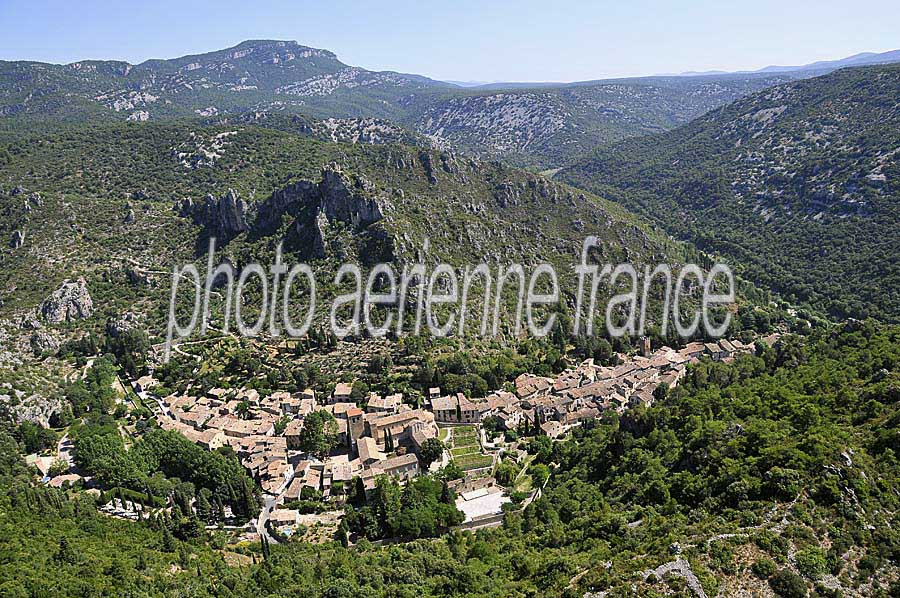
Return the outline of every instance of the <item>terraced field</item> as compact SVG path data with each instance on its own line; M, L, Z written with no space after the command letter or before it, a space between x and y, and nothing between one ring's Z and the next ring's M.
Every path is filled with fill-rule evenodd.
M451 442L452 446L450 451L453 460L459 467L465 471L487 468L493 464L493 458L489 455L482 454L478 436L478 430L473 426L460 426L452 429Z

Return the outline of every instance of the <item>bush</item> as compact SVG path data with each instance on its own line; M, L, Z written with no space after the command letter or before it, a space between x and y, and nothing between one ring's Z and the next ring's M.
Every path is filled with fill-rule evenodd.
M751 567L752 573L761 579L767 579L775 573L776 569L776 565L772 560L765 558L759 558Z
M813 580L817 579L828 570L825 552L818 548L808 548L798 552L795 558L798 569L805 576Z
M788 552L788 543L786 539L779 535L768 531L763 531L753 537L754 543L762 550L767 552L776 558L777 562L784 562Z
M782 569L775 573L769 580L769 585L775 593L783 598L806 598L807 594L807 588L805 583L800 576L786 569Z

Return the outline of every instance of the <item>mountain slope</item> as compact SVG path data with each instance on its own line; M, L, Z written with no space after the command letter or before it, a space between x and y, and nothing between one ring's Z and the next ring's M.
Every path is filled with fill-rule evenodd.
M675 235L691 240L702 248L729 256L744 265L750 278L783 292L788 298L815 305L837 316L873 315L892 320L900 319L900 237L896 234L900 223L900 170L900 65L846 69L818 78L781 85L753 95L708 114L683 127L659 136L630 140L587 157L558 175L564 180L600 192L653 219Z
M70 127L53 135L0 137L0 154L10 156L4 165L0 160L0 240L0 314L17 317L35 306L66 278L86 277L90 290L102 289L111 317L134 301L153 317L163 317L172 265L196 259L205 251L207 234L216 234L229 244L221 251L238 266L253 260L270 261L276 242L283 237L296 260L314 260L327 269L349 259L367 266L381 259L403 265L424 256L428 264L444 261L454 264L551 262L558 266L561 276L570 276L585 236L594 234L604 241L604 259L638 262L663 261L679 253L675 246L650 233L616 205L526 172L437 151L395 144L372 145L325 142L289 132L243 124L203 125L196 123L114 123L89 127ZM156 284L148 288L128 284L130 270L155 272ZM326 224L314 222L319 200L343 207L325 209ZM227 196L234 209L226 214L222 203Z
M662 132L684 123L712 109L731 102L750 93L791 79L785 76L730 76L726 77L681 78L675 77L628 79L533 89L516 89L444 93L406 99L412 113L407 119L415 130L448 147L456 147L485 158L501 159L517 165L548 169L566 164L590 149L635 136Z
M304 112L312 116L343 117L363 116L392 117L398 114L396 99L417 90L450 86L420 76L386 72L375 72L342 64L333 53L300 45L292 41L257 40L244 42L228 49L167 60L149 60L138 65L117 61L85 61L62 65L27 62L0 62L0 116L16 116L22 119L38 119L49 116L69 120L104 117L142 120L199 114L203 116L265 108Z
M149 60L135 66L123 61L82 61L63 66L33 62L0 62L0 128L12 129L56 123L107 120L163 120L182 117L227 118L244 113L279 113L325 119L371 118L390 119L448 149L462 150L483 159L501 159L514 165L538 169L554 169L597 147L633 136L661 132L680 125L708 111L766 87L823 72L831 67L780 73L736 73L691 77L651 77L591 81L563 84L499 84L469 89L419 76L386 71L376 72L344 64L330 51L303 46L294 41L250 40L228 49L165 60Z

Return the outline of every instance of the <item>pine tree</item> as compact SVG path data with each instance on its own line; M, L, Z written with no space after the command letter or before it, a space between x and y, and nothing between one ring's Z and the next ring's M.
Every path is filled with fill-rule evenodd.
M168 552L174 552L176 547L176 541L168 527L164 527L162 537L162 547L163 551Z
M67 537L62 535L60 538L58 550L54 558L57 562L69 564L73 564L77 562L77 554L71 546Z
M357 506L361 506L365 504L366 500L366 496L365 483L361 477L357 476L354 480L354 491L352 499L352 503Z
M455 503L452 490L451 490L447 481L443 479L440 499L441 503L449 505L454 505Z
M209 490L205 488L201 488L197 493L196 498L196 509L198 517L208 523L213 517L212 507L208 499L209 494Z
M225 517L224 504L220 496L217 495L213 497L212 507L212 511L211 515L213 522L219 522L224 521Z
M349 541L348 526L346 520L342 520L338 528L337 535L338 540L343 548L347 548L349 545Z
M263 558L268 561L270 554L269 541L264 534L261 538L261 546Z

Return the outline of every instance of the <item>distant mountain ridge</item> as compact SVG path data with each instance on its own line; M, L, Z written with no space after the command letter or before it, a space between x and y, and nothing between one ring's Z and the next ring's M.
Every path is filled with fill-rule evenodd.
M670 130L713 109L770 86L822 73L847 63L889 59L897 53L861 55L818 65L816 71L806 70L614 79L565 83L496 83L470 87L392 71L371 71L341 62L333 52L282 40L249 40L227 49L169 59L151 59L135 65L122 61L83 60L66 65L0 61L0 129L16 130L37 124L107 120L153 121L180 118L214 119L261 113L297 115L319 119L387 119L408 130L408 135L392 133L389 137L426 137L432 145L540 170L561 167L594 148L627 138Z
M847 67L882 64L886 64L900 61L900 49L880 53L866 52L860 53L841 59L821 61L814 62L806 65L796 66L769 66L754 72L768 73L779 72L834 70Z
M344 64L330 51L303 46L293 41L252 40L218 51L169 59L153 59L134 65L120 61L83 61L62 65L27 62L0 62L0 116L15 116L22 119L54 117L64 120L80 120L102 116L142 120L198 115L205 116L264 108L299 112L322 117L398 117L396 99L415 90L451 87L447 84L423 77L386 71L376 72Z
M783 73L803 71L813 71L821 74L842 68L900 62L900 49L880 53L864 52L840 59L818 61L808 64L793 66L782 66L772 65L753 70L742 70L732 71L721 69L714 69L702 71L689 71L643 76L639 75L624 77L565 82L539 82L507 81L477 82L445 81L456 85L483 90L492 89L514 89L573 86L629 81L645 80L672 77L699 77Z

